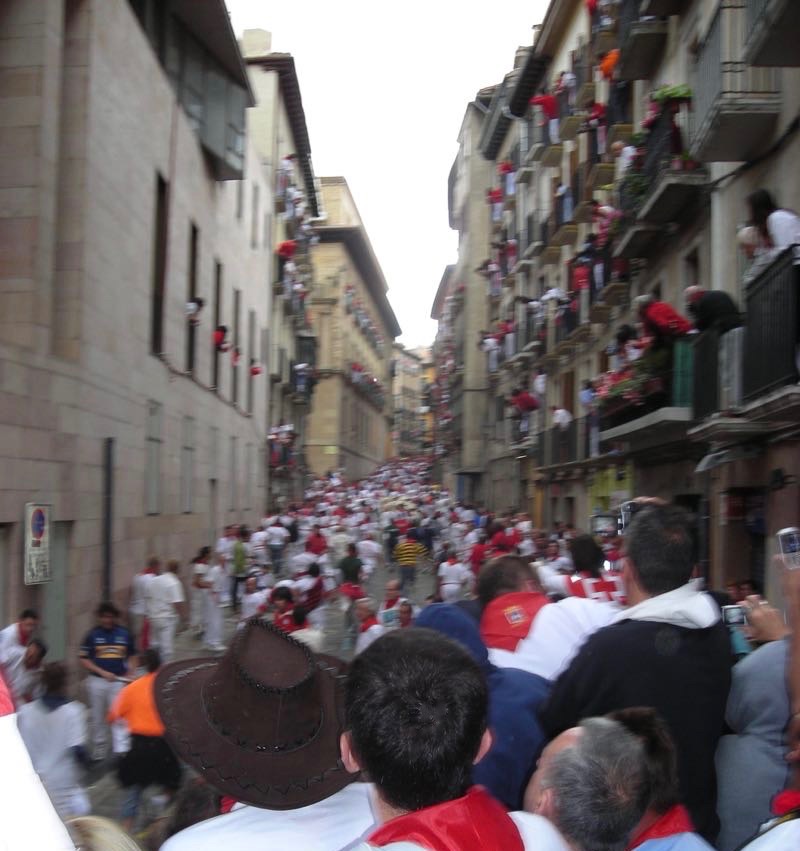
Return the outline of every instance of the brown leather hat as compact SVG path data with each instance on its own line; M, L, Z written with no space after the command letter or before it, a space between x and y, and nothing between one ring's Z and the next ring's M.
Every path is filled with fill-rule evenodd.
M211 786L239 801L268 809L295 809L323 800L358 778L344 769L339 752L339 738L343 728L343 686L345 663L331 657L313 654L307 647L265 621L254 618L238 631L225 656L175 662L159 670L155 685L156 704L166 729L165 736L178 756L201 773Z

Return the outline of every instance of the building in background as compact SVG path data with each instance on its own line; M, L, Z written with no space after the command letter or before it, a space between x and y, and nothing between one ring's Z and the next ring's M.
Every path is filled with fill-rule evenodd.
M489 193L491 227L482 244L491 271L486 292L487 442L484 493L492 509L507 508L506 496L493 491L514 452L519 463L519 490L540 526L562 520L587 529L592 514L638 494L657 495L686 506L696 517L700 558L714 586L750 575L778 596L774 575L766 569L776 529L796 523L800 502L797 420L800 398L794 354L798 337L796 270L794 249L765 250L751 267L736 239L739 223L749 219L746 197L757 188L769 189L783 208L800 208L800 137L795 119L800 107L800 59L786 35L797 22L792 4L775 4L781 15L761 15L766 3L737 0L654 1L626 0L590 11L580 0L552 2L525 58L494 92L481 132L480 152L490 166L483 191ZM727 292L744 315L744 329L713 321L690 335L685 288L694 285ZM527 391L541 403L528 433L520 429L520 411L507 397L515 387ZM460 293L452 278L436 301L445 319L446 298ZM450 320L443 327L456 336L459 324Z
M490 229L487 207L486 187L490 182L492 165L480 156L478 144L494 92L493 88L480 91L466 109L458 137L459 149L448 179L448 206L450 227L459 232L459 249L457 263L445 269L434 300L431 315L440 324L434 349L437 376L434 400L437 433L435 439L437 466L442 482L461 498L470 501L482 501L486 433L487 377L486 356L479 346L488 321L488 306L486 297L485 262Z
M255 100L223 0L181 3L110 0L9 0L3 4L0 40L0 149L5 164L0 215L0 468L0 615L5 623L26 604L42 610L44 631L54 658L72 654L100 598L126 603L130 579L152 553L186 563L202 545L213 543L223 523L254 521L263 511L269 375L248 369L251 360L266 365L273 257L267 202L273 187L247 129L247 111ZM49 533L50 581L24 585L23 540ZM48 528L26 526L26 503L47 505Z
M419 353L405 348L402 344L395 342L393 348L394 353L392 386L393 390L393 455L399 457L419 456L423 451L424 421L420 409L422 405L423 375L423 360Z
M320 210L303 105L293 56L271 52L271 34L262 30L247 30L242 37L243 50L257 105L248 112L251 135L270 183L268 196L263 201L264 232L269 233L274 257L264 294L271 302L270 321L263 344L267 362L255 365L267 372L270 385L270 418L267 446L268 465L267 502L270 507L301 499L309 477L305 453L306 425L315 385L316 337L308 307L315 284L311 253L314 223L319 219Z
M350 479L360 478L371 472L391 454L392 407L391 365L393 341L401 332L387 297L387 285L346 182L343 177L322 177L320 181L321 202L326 221L314 230L320 239L312 252L316 281L310 300L310 320L317 336L318 348L314 400L306 431L306 455L310 470L317 476L338 468Z

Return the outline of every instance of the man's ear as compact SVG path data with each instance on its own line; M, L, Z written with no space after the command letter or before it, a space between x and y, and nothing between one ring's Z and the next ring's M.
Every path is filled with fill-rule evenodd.
M490 729L487 727L483 734L477 754L473 761L473 765L479 763L486 755L491 748L494 742L494 739Z
M355 755L352 745L351 735L349 731L344 731L340 737L340 748L342 760L346 770L352 774L360 772L362 768Z
M545 787L542 791L537 805L536 806L535 813L540 815L552 821L555 814L555 801L553 789L549 787Z

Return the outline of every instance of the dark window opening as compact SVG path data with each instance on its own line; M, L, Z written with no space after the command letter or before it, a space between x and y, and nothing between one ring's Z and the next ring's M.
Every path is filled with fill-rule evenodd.
M152 354L160 355L164 350L164 307L167 239L168 217L168 183L161 175L157 173L156 188L156 200L154 220L153 252L150 349Z
M187 290L187 306L191 305L198 296L197 289L199 234L199 230L195 224L191 222L190 227ZM194 373L196 354L196 340L199 315L192 314L188 316L186 342L186 371L190 374Z

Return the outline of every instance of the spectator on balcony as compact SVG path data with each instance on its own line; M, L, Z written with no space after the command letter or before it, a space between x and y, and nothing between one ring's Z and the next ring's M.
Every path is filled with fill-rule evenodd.
M560 112L558 100L555 95L546 91L529 99L529 105L540 107L548 123L550 144L559 144Z
M503 190L499 188L493 188L487 191L487 200L491 207L491 219L493 223L498 223L502 220L503 204Z
M714 326L722 334L742 325L742 316L737 306L729 294L721 290L707 290L699 286L691 286L685 289L685 294L688 310L694 322L695 328L701 333Z
M538 368L532 383L532 387L533 393L537 399L540 407L544 405L546 394L547 377L544 369Z
M612 80L620 55L619 48L615 48L606 52L600 54L599 59L599 69L603 78L608 81Z
M517 387L512 390L510 402L517 412L519 416L520 423L519 428L519 435L521 440L525 439L529 433L530 429L530 415L539 408L539 402L536 397L525 389Z
M762 246L768 250L782 251L790 246L795 245L796 264L800 265L800 217L794 211L778 207L772 195L766 189L759 189L749 195L747 199L751 223L758 231Z
M484 333L480 346L483 351L487 353L488 369L490 373L496 373L498 369L499 350L500 346L498 341L494 335Z
M562 406L551 405L552 419L552 423L554 427L558 427L561 432L566 432L573 421L573 416L567 409Z
M512 316L508 316L507 318L498 322L498 329L496 334L496 338L503 348L503 355L506 360L514 356L515 352L515 324Z
M637 296L635 303L637 307L639 318L647 335L653 338L653 345L657 347L669 344L676 339L684 336L690 332L692 328L691 323L668 303L656 300L651 294Z
M498 174L504 185L504 191L507 196L513 196L515 193L515 168L512 160L502 160L497 167Z

